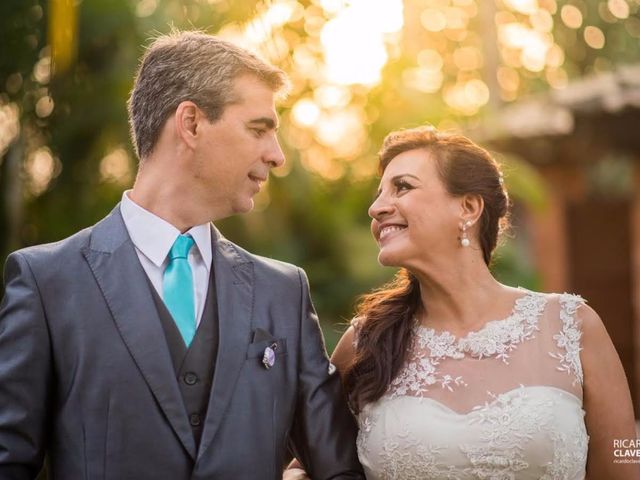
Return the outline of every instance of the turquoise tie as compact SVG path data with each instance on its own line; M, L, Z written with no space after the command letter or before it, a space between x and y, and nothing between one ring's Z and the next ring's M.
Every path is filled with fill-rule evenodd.
M188 254L195 241L188 235L179 235L175 241L169 253L169 262L165 270L163 278L163 299L177 326L187 347L189 346L195 334L196 326L194 299L194 292L192 271L188 261Z

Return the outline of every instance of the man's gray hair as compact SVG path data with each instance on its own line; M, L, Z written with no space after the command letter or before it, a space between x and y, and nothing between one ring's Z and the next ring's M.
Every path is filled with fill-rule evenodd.
M129 123L134 146L140 160L144 160L152 152L167 118L174 113L180 103L188 100L194 102L205 114L210 122L219 119L228 105L241 100L236 98L233 86L235 79L244 74L252 74L276 93L284 91L288 86L288 79L283 71L267 63L248 51L220 38L197 31L175 32L155 38L143 55L128 102Z

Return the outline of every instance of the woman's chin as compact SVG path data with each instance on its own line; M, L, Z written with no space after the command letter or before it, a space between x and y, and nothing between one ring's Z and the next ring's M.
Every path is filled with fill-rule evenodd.
M384 249L379 252L378 259L379 264L383 266L390 267L399 266L398 261L397 255L389 251L385 251Z

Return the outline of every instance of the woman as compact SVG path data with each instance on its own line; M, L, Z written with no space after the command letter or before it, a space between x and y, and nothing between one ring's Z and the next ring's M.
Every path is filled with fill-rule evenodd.
M567 294L544 294L506 286L494 279L488 268L500 231L505 227L509 204L499 167L487 152L465 138L424 127L392 133L386 137L380 156L381 185L369 211L372 233L379 245L379 263L402 268L393 282L362 299L357 316L338 344L332 359L340 372L360 427L358 452L368 479L585 479L625 479L640 478L637 464L614 464L613 439L635 439L634 418L629 390L621 363L598 315L579 296Z

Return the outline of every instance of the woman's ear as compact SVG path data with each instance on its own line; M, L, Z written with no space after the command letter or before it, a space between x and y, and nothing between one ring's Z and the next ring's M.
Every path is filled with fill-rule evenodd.
M461 207L461 221L471 226L477 223L484 209L484 202L482 196L477 194L466 194L462 196L460 205Z

